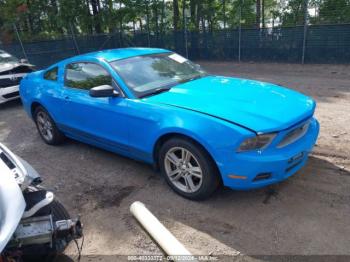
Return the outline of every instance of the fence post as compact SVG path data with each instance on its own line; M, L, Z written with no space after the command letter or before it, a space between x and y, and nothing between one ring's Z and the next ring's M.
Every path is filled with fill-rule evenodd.
M188 10L185 10L184 15L183 13L184 17L184 31L185 43L185 47L186 57L188 60L188 41L187 26L187 13L186 11Z
M16 33L17 37L21 47L23 54L25 58L28 62L29 64L29 60L24 48L23 44L20 37L16 24L14 22L13 26L14 24L14 29Z
M240 1L239 10L239 24L238 41L238 61L241 62L241 24L242 8L242 4L243 0Z
M308 0L304 0L304 25L303 38L302 55L302 63L303 65L305 61L306 45L307 32L308 26Z
M76 40L72 25L70 22L69 24L71 32L74 45L76 50L79 55L80 53L80 51L77 43Z
M146 2L146 23L147 35L148 47L152 46L151 45L150 38L150 33L149 18L149 4L150 4L148 0Z

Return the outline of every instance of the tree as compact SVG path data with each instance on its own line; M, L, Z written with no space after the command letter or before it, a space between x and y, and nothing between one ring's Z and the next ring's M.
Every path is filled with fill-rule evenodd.
M179 27L179 21L180 17L179 10L179 1L177 0L173 0L173 27L175 32L178 31Z
M258 28L272 25L293 26L303 24L305 11L312 11L308 20L310 24L321 23L350 23L350 0L309 0L309 9L305 10L304 0L174 0L45 0L0 0L0 32L13 34L13 22L18 26L22 39L54 39L66 34L71 34L71 28L78 34L109 33L118 31L122 34L131 32L135 33L147 31L148 38L154 34L157 40L161 40L164 34L170 31L179 32L184 26L185 11L189 11L190 16L187 25L192 46L197 46L196 33L209 32L224 29L235 29L241 24L242 28ZM178 37L174 35L176 42Z
M348 0L324 0L321 4L320 2L319 11L319 21L322 23L328 24L339 23L349 23L350 21L350 1Z
M260 28L261 16L261 0L256 0L256 28Z
M100 8L100 1L98 0L90 0L90 4L92 8L92 13L94 20L94 28L96 33L101 33L101 28L99 16Z
M306 0L290 0L285 8L283 8L282 13L283 11L282 18L282 25L284 26L288 26L303 25L304 21L304 11L305 13L304 6L304 1Z

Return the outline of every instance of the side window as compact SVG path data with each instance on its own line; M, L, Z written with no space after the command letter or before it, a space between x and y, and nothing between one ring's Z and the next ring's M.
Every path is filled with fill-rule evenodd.
M88 90L94 87L102 85L112 85L112 79L109 73L102 66L92 63L83 62L79 63L74 63L67 65L66 69L65 80L65 86L75 88L83 89Z
M55 67L49 70L44 73L44 79L53 81L57 81L58 71L58 67Z

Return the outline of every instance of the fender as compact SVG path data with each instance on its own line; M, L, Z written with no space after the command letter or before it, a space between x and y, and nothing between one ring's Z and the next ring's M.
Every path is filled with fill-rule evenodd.
M258 135L258 133L254 130L247 127L236 122L231 121L227 119L223 118L210 114L196 110L186 107L185 107L174 105L169 104L165 103L159 103L161 104L174 107L183 109L195 112L209 116L213 117L214 118L222 120L227 122L238 126L246 129Z

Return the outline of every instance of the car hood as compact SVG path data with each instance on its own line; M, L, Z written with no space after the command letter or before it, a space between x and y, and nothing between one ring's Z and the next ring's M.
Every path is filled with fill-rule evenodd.
M168 91L145 99L150 102L169 105L195 111L206 114L232 122L252 130L258 133L272 132L285 129L313 115L315 107L314 100L298 92L272 84L258 81L237 78L214 76L208 76L203 78L175 86Z

